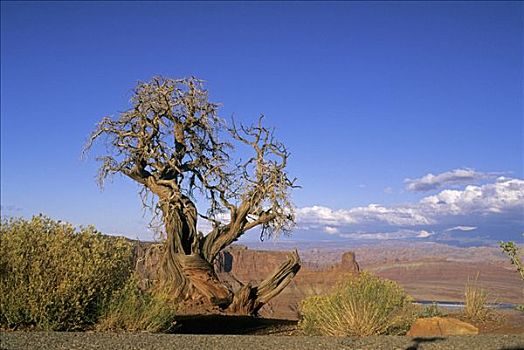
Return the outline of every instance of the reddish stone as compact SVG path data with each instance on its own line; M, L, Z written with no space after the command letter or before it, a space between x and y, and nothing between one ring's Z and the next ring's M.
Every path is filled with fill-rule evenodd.
M479 333L478 328L468 323L452 318L433 317L431 318L418 318L406 335L414 337L434 336L464 335L474 335Z

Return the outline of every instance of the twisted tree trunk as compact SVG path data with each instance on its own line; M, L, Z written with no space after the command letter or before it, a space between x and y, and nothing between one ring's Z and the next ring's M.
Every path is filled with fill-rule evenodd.
M197 233L196 224L196 209L193 203L185 196L176 200L168 199L162 202L161 206L167 236L160 268L161 279L165 286L169 287L178 300L199 300L219 307L229 313L248 315L256 315L262 306L278 294L285 288L300 269L300 261L297 251L293 252L283 264L270 276L258 285L247 284L234 293L224 283L219 280L213 266L213 261L220 250L217 246L225 246L224 241L230 243L224 236L228 229L223 228L205 237Z
M215 305L225 307L231 303L232 294L219 280L212 265L200 253L200 237L197 233L196 224L196 209L191 201L184 197L177 200L165 200L161 205L167 237L161 265L162 282L169 284L175 296L180 300L197 299L206 299Z

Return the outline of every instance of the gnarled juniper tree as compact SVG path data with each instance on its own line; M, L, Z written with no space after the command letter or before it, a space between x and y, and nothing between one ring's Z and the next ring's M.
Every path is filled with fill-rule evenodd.
M155 207L162 220L166 236L160 270L163 282L170 286L177 297L183 300L205 300L235 313L256 314L261 307L285 288L300 268L299 256L295 251L271 276L258 285L247 284L235 292L219 281L213 267L213 261L221 251L250 229L260 227L262 236L268 237L289 231L293 223L293 212L288 193L296 181L287 176L286 167L289 154L284 145L274 138L272 131L263 126L261 117L256 125L249 127L233 125L229 128L218 116L218 105L209 101L202 81L195 78L175 79L156 77L150 81L137 84L131 101L132 107L115 118L104 117L92 134L86 146L87 151L97 139L105 138L108 153L97 158L101 163L99 178L101 186L107 177L113 174L122 174L141 184L143 197L152 193L156 199ZM248 159L234 161L230 156L234 148L233 142L247 145L252 151ZM197 219L207 220L212 228L205 236L197 230ZM197 210L194 193L207 200L208 205L204 214Z

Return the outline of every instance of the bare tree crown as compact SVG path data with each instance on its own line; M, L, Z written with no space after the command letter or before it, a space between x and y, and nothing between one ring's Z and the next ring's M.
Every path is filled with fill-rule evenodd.
M290 189L294 187L295 179L289 178L286 169L289 153L284 145L274 138L273 131L262 126L262 116L255 125L247 127L233 124L229 128L218 115L218 104L209 101L203 81L195 78L173 79L155 77L151 81L138 83L131 100L131 108L119 114L116 118L104 117L88 140L85 150L90 149L94 141L105 139L107 153L97 158L101 163L98 177L100 185L112 174L124 174L143 186L143 196L153 193L158 199L156 206L160 209L162 204L168 202L175 206L180 205L195 211L193 191L198 190L208 201L208 211L197 215L213 223L213 229L208 240L223 242L207 252L212 260L218 251L249 229L258 226L262 227L262 236L266 237L289 231L294 221L293 210L290 200ZM230 156L237 143L247 145L252 151L252 156L244 160L235 160ZM205 239L201 238L197 244L206 245ZM228 220L222 219L228 213Z

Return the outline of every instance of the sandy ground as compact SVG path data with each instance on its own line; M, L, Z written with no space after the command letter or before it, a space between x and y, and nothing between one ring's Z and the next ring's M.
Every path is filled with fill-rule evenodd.
M189 349L246 349L255 350L298 349L302 350L333 349L382 349L386 350L398 349L413 350L422 349L426 350L437 349L473 349L477 350L492 349L524 349L524 335L491 335L420 338L415 338L396 336L383 336L363 338L326 337L282 336L222 335L183 335L132 333L83 333L37 332L14 332L0 334L1 350L31 349L38 350L65 349L120 349L125 350L146 349Z
M162 334L115 332L54 332L20 331L0 333L0 350L33 349L37 350L66 349L178 349L248 349L252 350L267 349L299 349L303 350L332 349L401 349L409 350L426 349L473 349L477 350L492 349L524 349L524 313L513 311L505 311L488 321L478 325L481 335L469 336L435 337L377 336L364 338L334 337L320 337L304 336L297 327L297 321L233 316L208 315L186 316L179 319L179 325L174 331L178 334Z

